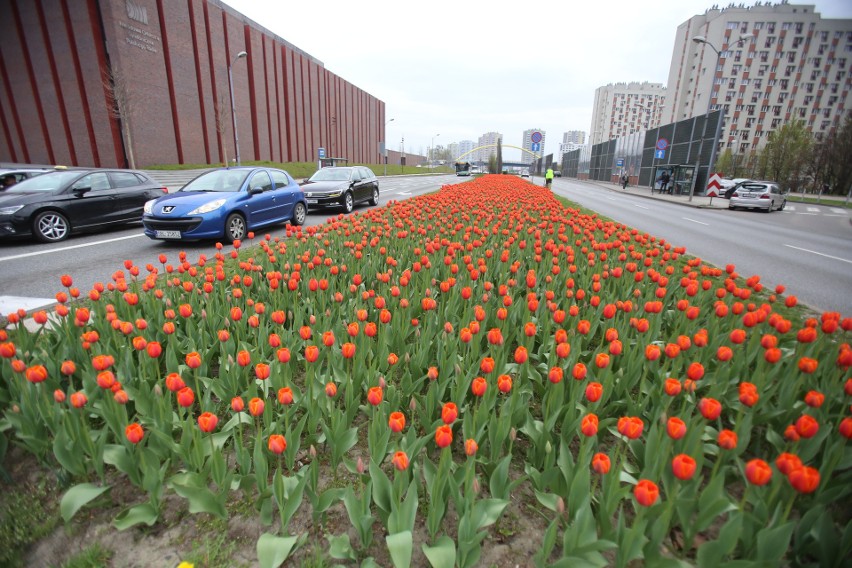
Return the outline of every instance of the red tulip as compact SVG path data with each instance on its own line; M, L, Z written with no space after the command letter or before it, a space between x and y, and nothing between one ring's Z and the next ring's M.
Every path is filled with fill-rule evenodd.
M263 399L255 397L250 400L248 405L250 414L255 417L259 416L263 414L265 409L265 403Z
M819 471L815 468L807 466L802 466L790 472L787 477L789 482L797 492L808 494L815 491L819 487L820 479Z
M754 406L759 401L759 395L756 387L754 384L747 382L743 382L739 384L739 399L742 404L748 407Z
M704 418L708 420L715 420L720 416L722 409L722 405L716 400L712 398L702 398L699 402L699 410Z
M396 451L392 459L392 462L395 468L399 471L403 471L407 469L409 465L409 460L408 456L405 452L401 451Z
M255 367L255 374L256 378L260 380L264 380L268 379L271 373L270 366L265 363L258 363Z
M513 382L511 376L504 374L499 376L497 382L498 388L501 392L505 394L510 392L512 388Z
M443 422L448 425L453 423L457 419L458 415L458 409L456 404L452 402L448 402L443 404L441 414Z
M346 342L341 347L341 352L343 357L349 359L353 358L355 354L356 350L356 346L352 343Z
M687 374L688 378L694 381L700 380L704 375L704 368L702 364L698 362L693 362L687 370Z
M325 391L327 395L329 398L333 398L337 393L337 385L333 382L328 382L325 387Z
M490 373L494 370L495 366L495 362L493 358L489 357L484 357L481 362L480 367L481 372L486 373L486 374Z
M685 435L687 431L687 427L684 421L677 417L670 417L667 422L667 433L672 439L676 440L680 439Z
M242 412L244 409L244 400L240 397L233 397L231 401L231 407L234 412Z
M664 385L664 389L666 394L673 397L678 395L682 391L682 386L681 382L677 379L673 378L666 378Z
M317 346L310 345L305 347L305 358L307 362L312 363L318 360L319 354L319 350Z
M435 432L435 441L439 448L445 448L452 443L452 430L449 426L445 424L437 428Z
M203 412L198 418L198 423L199 427L202 431L206 433L210 433L214 431L218 423L218 417L214 414L210 412Z
M30 382L35 384L40 383L46 380L48 375L47 370L43 365L36 365L27 368L25 374L26 379Z
M749 482L755 485L760 486L766 485L771 479L772 471L769 465L763 460L755 458L751 460L746 464L745 471L746 477Z
M578 362L574 366L572 370L572 375L574 379L579 381L585 379L587 372L586 366L582 363Z
M487 389L487 384L486 380L482 377L476 377L473 381L471 385L471 391L475 396L480 397L484 396Z
M602 453L598 453L593 456L591 465L595 472L602 475L608 473L611 467L611 460L606 454Z
M242 367L248 367L251 363L251 355L247 350L242 350L237 353L237 361L238 365Z
M802 357L798 363L798 367L800 371L806 374L811 374L815 372L818 366L818 361L814 359L806 357Z
M389 427L393 433L400 433L405 427L406 422L405 417L403 413L396 411L398 412L392 412L389 417Z
M597 415L591 413L584 416L581 421L581 431L586 437L591 437L596 435L598 431L598 425L599 421Z
M185 362L189 368L195 369L201 366L202 362L201 355L197 352L191 352L185 356Z
M383 391L381 387L370 387L367 394L367 399L370 404L374 406L378 406L382 402L383 396Z
M852 417L845 417L841 422L839 426L839 431L842 436L848 439L852 439Z
M719 432L717 439L717 442L721 448L728 450L732 450L737 448L738 442L738 438L737 433L733 431L728 429L724 429Z
M144 431L141 425L137 423L131 423L126 427L125 431L125 435L128 441L129 441L133 444L137 444L143 439L144 435Z
M776 457L775 465L782 474L789 475L794 470L804 466L801 460L797 455L785 452Z
M76 392L71 394L70 401L71 405L75 408L82 408L87 404L88 400L86 396L83 392Z
M184 387L177 392L177 401L179 405L185 408L189 407L193 405L195 396L194 393L190 387Z
M283 387L278 390L277 396L279 403L284 405L288 405L292 404L294 400L294 396L291 387Z
M528 357L527 349L522 346L518 346L514 353L514 361L518 364L522 364L526 362Z
M603 387L601 383L595 382L590 382L587 386L585 390L585 395L588 401L593 403L598 401L601 397L603 392Z
M273 453L277 455L282 454L286 450L287 444L286 440L284 436L279 434L273 434L269 436L268 445L268 449Z
M178 392L184 388L185 384L181 377L178 373L170 373L165 377L165 382L167 389L171 392Z
M693 477L697 466L695 460L691 457L685 454L678 454L672 461L672 472L678 479L687 480Z
M548 373L548 379L551 383L556 384L560 383L562 381L564 372L561 367L552 367Z
M617 423L617 431L629 439L636 439L640 437L644 428L644 424L640 417L621 417Z
M474 456L478 449L478 445L474 439L470 438L465 441L465 452L467 456Z
M810 438L817 434L819 427L818 421L809 415L803 415L795 422L795 429L801 438Z
M634 496L639 504L646 507L650 507L656 502L659 497L659 489L655 483L646 479L641 479L634 488Z
M817 408L821 407L825 399L825 395L815 390L810 390L806 395L804 400L807 405L813 408Z

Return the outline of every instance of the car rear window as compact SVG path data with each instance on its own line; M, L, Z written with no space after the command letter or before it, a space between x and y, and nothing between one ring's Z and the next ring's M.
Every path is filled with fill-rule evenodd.
M741 185L741 190L749 192L764 192L768 190L768 186L761 184L746 183Z

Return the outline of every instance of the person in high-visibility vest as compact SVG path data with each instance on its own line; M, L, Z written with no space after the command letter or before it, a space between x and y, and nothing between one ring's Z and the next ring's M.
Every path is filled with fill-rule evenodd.
M549 167L546 171L545 177L545 181L546 187L550 187L554 177L554 173L552 167Z

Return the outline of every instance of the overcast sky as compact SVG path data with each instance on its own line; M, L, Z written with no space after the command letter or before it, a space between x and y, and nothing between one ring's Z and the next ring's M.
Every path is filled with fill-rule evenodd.
M476 140L487 131L501 132L504 144L521 146L524 129L539 128L546 131L545 153L555 153L566 130L589 131L595 88L617 82L644 81L666 84L677 26L714 5L714 0L554 0L500 2L476 0L459 1L435 0L420 2L364 0L324 0L320 2L297 2L278 0L222 0L230 6L324 63L325 68L386 103L386 117L395 119L386 126L388 149L399 150L404 137L406 153L425 153L433 140L436 146L464 140ZM813 3L823 18L852 18L852 0L817 0ZM507 148L505 157L516 160L521 152Z

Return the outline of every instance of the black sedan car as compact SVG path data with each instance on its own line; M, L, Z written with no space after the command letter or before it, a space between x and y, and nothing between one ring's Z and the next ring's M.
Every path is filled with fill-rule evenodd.
M140 221L145 203L166 193L167 189L141 172L129 170L76 169L46 173L20 182L0 193L0 238L8 238L32 236L43 242L56 242L64 240L72 233L91 231L120 224Z
M379 186L378 179L369 168L360 166L350 167L329 167L323 168L314 173L302 186L309 209L324 207L342 207L347 213L351 212L356 204L367 202L373 205L378 205L379 199Z

